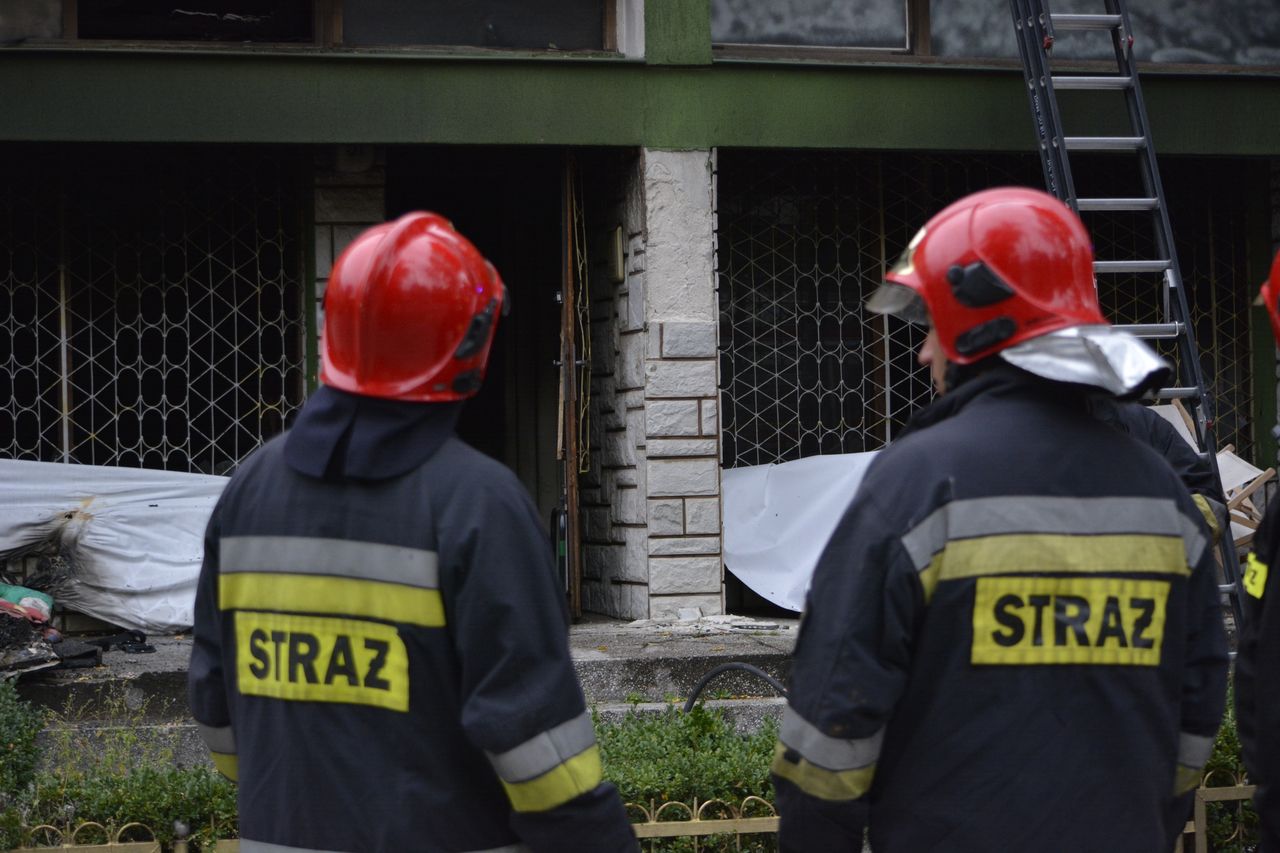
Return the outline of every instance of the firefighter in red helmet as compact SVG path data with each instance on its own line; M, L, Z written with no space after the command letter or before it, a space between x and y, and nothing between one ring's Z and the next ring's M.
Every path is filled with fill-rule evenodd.
M1235 693L1238 725L1246 768L1251 782L1257 785L1254 800L1259 817L1260 853L1280 853L1280 680L1280 581L1275 580L1280 568L1280 500L1271 499L1255 536L1253 552L1249 555L1243 580L1244 624L1240 636L1235 673ZM1276 254L1268 278L1261 286L1259 301L1266 310L1276 340L1280 343L1280 254Z
M1227 658L1208 534L1200 513L1172 470L1155 451L1090 415L1086 400L1100 392L1128 398L1161 381L1168 368L1141 341L1106 324L1094 294L1091 241L1078 217L1058 200L1036 190L1002 187L962 198L933 217L913 240L867 308L930 325L919 355L941 392L875 460L817 563L795 652L792 681L773 766L784 851L860 850L865 829L876 853L936 850L1168 851L1187 816L1189 792L1209 754L1224 705Z
M362 233L337 259L326 291L321 386L309 399L290 430L252 454L232 477L210 519L198 592L189 683L190 707L219 769L238 782L240 844L245 853L333 851L633 851L638 846L615 788L604 782L593 727L568 653L565 606L538 514L512 472L463 444L453 433L460 406L479 389L506 294L498 272L444 219L432 213L412 213Z

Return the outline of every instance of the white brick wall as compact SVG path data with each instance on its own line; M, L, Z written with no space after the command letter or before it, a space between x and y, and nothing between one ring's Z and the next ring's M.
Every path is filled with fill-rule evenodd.
M607 254L594 248L606 245L612 229L621 223L624 239L624 281L614 284L602 273L593 273L592 343L594 356L592 388L592 470L580 478L583 508L592 512L590 528L584 532L583 606L586 610L629 619L646 618L649 614L648 536L651 508L647 499L645 470L646 414L644 395L647 348L644 314L646 267L644 204L640 169L638 160L621 188L621 197L612 211L613 221L595 223L601 230L588 235L588 256L604 258ZM682 529L682 507L668 512Z
M646 258L645 463L649 517L649 609L651 617L675 616L681 608L697 607L706 615L723 612L719 466L717 320L713 260L713 184L709 151L644 151L644 184L647 224Z

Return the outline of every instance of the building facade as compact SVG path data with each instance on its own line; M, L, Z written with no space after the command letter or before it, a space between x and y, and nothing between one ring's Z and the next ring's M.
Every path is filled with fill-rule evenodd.
M931 393L913 358L919 332L860 310L881 272L933 211L965 192L1002 183L1042 184L1008 14L973 1L865 0L842 5L754 0L560 0L544 4L415 4L412 11L372 0L194 2L15 0L0 16L0 456L224 474L290 420L314 385L324 283L335 255L364 227L413 209L446 214L496 263L512 294L485 389L463 415L462 436L518 471L560 542L574 608L624 618L668 617L690 607L709 615L759 604L722 567L721 469L881 447ZM1258 0L1246 32L1214 6L1155 0L1133 14L1148 106L1222 441L1264 467L1275 457L1276 358L1264 317L1249 305L1280 234L1280 13ZM1117 322L1152 321L1163 299L1158 288L1134 278L1099 282L1104 307ZM1139 222L1091 222L1100 255L1141 257L1151 238ZM1072 161L1083 196L1090 182L1117 196L1137 172L1101 155ZM1068 120L1102 133L1115 116L1063 101ZM1110 48L1063 42L1063 58L1092 70Z

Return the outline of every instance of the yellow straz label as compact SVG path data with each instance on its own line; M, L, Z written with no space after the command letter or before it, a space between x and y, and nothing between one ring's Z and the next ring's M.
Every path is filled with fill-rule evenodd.
M1004 665L1077 664L1155 666L1160 663L1169 581L1082 577L1051 578L1039 577L982 577L977 580L973 618L972 664Z
M334 702L368 705L404 712L409 710L408 655L403 641L393 626L360 620L241 611L235 614L238 686L241 693L290 700Z
M1243 583L1245 589L1251 596L1261 599L1264 593L1269 570L1269 566L1258 558L1256 553L1249 553Z

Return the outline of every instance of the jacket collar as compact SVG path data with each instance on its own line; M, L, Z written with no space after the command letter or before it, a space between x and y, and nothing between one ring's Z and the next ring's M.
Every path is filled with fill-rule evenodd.
M463 403L425 403L388 400L352 394L327 386L322 386L311 395L285 439L284 457L288 465L301 474L330 481L389 479L407 473L429 460L453 434Z
M1087 393L1097 393L1097 389L1081 385L1045 380L1003 362L992 362L978 373L969 376L925 407L915 412L895 440L950 418L977 400L1016 395L1044 398L1044 401L1083 407Z

